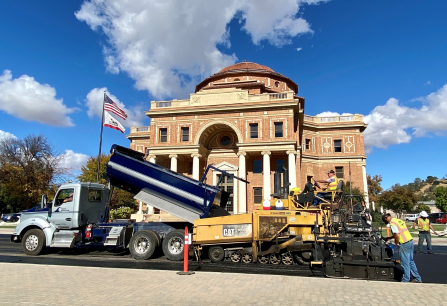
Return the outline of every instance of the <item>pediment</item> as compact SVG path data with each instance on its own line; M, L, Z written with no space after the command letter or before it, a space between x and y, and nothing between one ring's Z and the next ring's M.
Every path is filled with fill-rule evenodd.
M228 171L236 171L238 170L238 166L236 166L228 162L225 161L220 163L216 165L215 166L215 167L221 170Z

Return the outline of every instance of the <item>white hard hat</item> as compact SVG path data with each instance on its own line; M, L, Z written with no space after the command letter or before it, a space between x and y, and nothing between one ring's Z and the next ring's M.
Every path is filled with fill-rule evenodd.
M428 217L428 215L426 211L422 211L420 214L421 217Z

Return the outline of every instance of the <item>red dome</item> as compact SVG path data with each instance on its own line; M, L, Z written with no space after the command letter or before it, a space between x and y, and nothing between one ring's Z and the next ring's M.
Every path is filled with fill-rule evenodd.
M263 70L271 72L275 72L272 69L266 66L255 63L249 62L242 62L229 66L228 66L219 71L218 73L221 73L234 70L246 70L244 69L253 70Z

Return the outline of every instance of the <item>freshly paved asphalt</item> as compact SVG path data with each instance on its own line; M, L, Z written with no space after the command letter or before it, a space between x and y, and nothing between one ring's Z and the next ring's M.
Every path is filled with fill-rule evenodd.
M173 262L168 260L163 256L159 255L152 259L144 261L139 261L135 260L126 252L118 252L111 249L107 250L101 249L87 248L67 250L68 249L56 249L48 250L44 255L36 256L28 256L24 255L21 249L20 244L10 243L10 235L6 234L0 234L0 262L11 263L49 265L76 266L92 267L115 268L140 269L181 271L183 268L183 262ZM194 271L255 274L286 275L295 276L323 277L320 273L314 273L306 267L298 265L288 266L282 265L240 264L235 264L229 261L225 261L217 264L204 260L204 264L200 265L194 261L190 261L190 270ZM437 254L415 254L414 258L424 283L438 283L447 284L447 246L434 246L434 252Z

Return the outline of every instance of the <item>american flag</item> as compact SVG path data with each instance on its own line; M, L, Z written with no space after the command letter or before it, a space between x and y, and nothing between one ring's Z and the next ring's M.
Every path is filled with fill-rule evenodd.
M127 118L127 114L113 101L106 95L105 96L104 110L111 112L117 115L123 119L125 120Z

